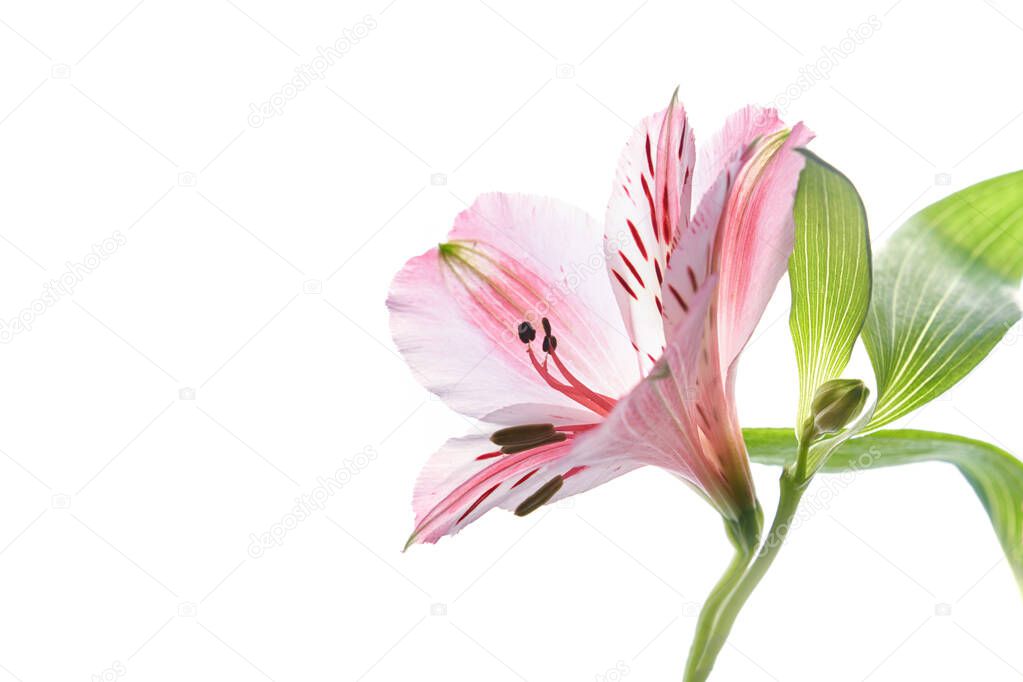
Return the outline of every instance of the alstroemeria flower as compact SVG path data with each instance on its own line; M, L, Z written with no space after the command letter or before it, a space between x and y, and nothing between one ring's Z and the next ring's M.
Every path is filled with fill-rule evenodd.
M414 491L415 528L409 542L431 542L456 532L498 505L525 515L550 502L590 489L642 465L658 466L691 483L727 520L740 525L758 512L734 399L735 364L787 265L794 238L792 203L804 157L794 151L813 137L801 124L786 130L774 111L749 107L734 114L696 159L694 136L675 97L669 107L641 122L621 157L603 229L584 212L553 199L507 194L485 194L457 218L446 243L410 260L394 280L388 301L394 341L424 385L461 413L484 422L484 433L449 440L424 467ZM695 213L690 212L693 193L700 199Z

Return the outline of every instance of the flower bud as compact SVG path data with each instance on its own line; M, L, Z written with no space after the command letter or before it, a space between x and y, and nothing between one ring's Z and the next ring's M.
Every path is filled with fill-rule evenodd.
M814 437L837 432L854 420L861 413L870 392L861 380L853 379L835 379L824 383L817 390L811 404L811 432Z

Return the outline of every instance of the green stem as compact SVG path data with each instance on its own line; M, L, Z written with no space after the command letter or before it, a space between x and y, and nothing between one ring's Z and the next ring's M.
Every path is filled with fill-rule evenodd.
M809 481L805 475L810 437L803 437L801 441L794 461L790 467L783 470L779 483L780 492L778 505L771 527L751 564L747 554L739 552L711 593L701 613L685 673L685 682L703 682L707 679L740 611L772 564L786 537L802 496Z
M698 662L687 667L686 682L703 682L708 678L717 657L723 647L741 609L770 567L781 548L806 487L806 481L799 482L790 470L785 470L780 478L780 496L777 510L772 525L756 558L716 609L717 616L707 628L708 633L700 633L705 640L702 656Z
M703 658L709 640L712 633L718 610L735 587L752 558L752 553L748 551L743 551L737 546L736 551L730 563L722 576L710 592L700 613L696 628L696 632L691 647L685 673L687 681L694 674L698 664Z

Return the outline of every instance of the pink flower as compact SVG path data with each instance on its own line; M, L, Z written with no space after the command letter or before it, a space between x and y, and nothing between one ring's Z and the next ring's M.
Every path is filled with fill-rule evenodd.
M603 230L588 214L554 199L497 193L484 195L457 217L446 243L410 260L394 279L388 301L393 339L424 385L461 413L484 422L482 433L450 440L425 465L414 491L415 528L408 542L431 542L456 532L498 505L523 516L548 503L587 490L643 465L660 466L690 483L728 520L739 540L752 545L759 530L759 513L733 397L737 361L786 267L793 243L792 204L803 159L795 150L813 137L802 124L786 130L774 111L748 107L734 114L696 159L694 137L683 108L674 96L668 109L643 119L621 155ZM701 198L691 216L692 194Z

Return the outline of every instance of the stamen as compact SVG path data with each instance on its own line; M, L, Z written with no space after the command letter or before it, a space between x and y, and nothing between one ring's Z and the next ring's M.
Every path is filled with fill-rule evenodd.
M587 409L592 410L598 414L607 414L602 407L587 399L569 385L558 380L553 377L547 367L547 361L545 357L542 364L533 352L532 347L528 347L525 354L529 356L529 361L533 363L533 367L543 380L547 382L548 387L554 390L564 394Z
M576 389L593 402L600 405L606 410L605 414L610 411L614 405L614 401L609 397L599 394L585 386L585 384L569 371L556 353L557 342L555 337L548 330L548 334L544 341L544 349L552 359L564 378ZM550 329L549 322L545 326L545 331Z
M607 415L615 404L614 400L590 389L572 374L556 354L557 339L552 333L552 327L548 318L544 317L540 321L545 334L542 341L542 350L547 354L542 363L537 360L530 343L535 337L535 330L526 320L518 326L519 337L527 346L527 353L534 368L547 384L585 407L601 415ZM553 358L555 365L568 384L563 383L551 374L547 366L547 357ZM547 438L535 443L530 439L531 447L548 442L558 442Z
M540 446L564 441L568 434L558 432L552 424L528 424L498 430L491 435L491 441L500 446L500 454L513 454L535 448Z
M561 475L557 475L524 500L514 511L515 515L520 516L525 516L537 510L552 498L561 488L563 484L563 479Z
M553 435L555 431L553 424L547 423L540 424L529 424L503 428L496 431L491 435L490 440L495 444L500 446L511 445Z
M518 443L513 445L506 445L501 447L502 454L514 454L525 451L545 445L561 442L567 439L567 434L556 432L549 436L532 441Z
M544 423L542 424L529 424L503 428L496 431L490 436L490 441L499 446L498 450L482 454L476 457L477 462L525 451L543 446L562 442L575 435L595 427L594 424L569 425L556 427L552 424Z
M540 321L544 333L542 346L543 352L547 354L542 363L537 360L530 343L536 336L536 329L527 321L520 322L518 330L520 339L526 346L526 353L535 370L551 388L567 396L584 407L602 415L608 414L615 405L615 400L591 390L569 370L555 352L558 348L558 338L553 335L549 320L544 317ZM501 452L507 452L510 447L515 453L549 443L556 443L564 439L554 439L552 426L549 430L541 429L536 431L536 438L527 438L522 431L503 429L493 436L502 439L511 439L508 443L493 441L501 447ZM551 358L568 383L563 382L553 376L547 368L547 357ZM546 424L533 424L538 428Z
M553 347L549 355L553 360L556 366L566 380L576 389L586 396L592 401L602 406L605 410L604 414L608 413L613 407L615 403L612 399L596 392L590 389L571 373L561 360L557 353L553 352Z
M601 415L605 415L610 411L602 405L594 402L579 391L570 386L559 381L553 377L547 368L545 359L544 363L540 363L536 358L532 348L528 346L527 353L534 368L551 388L553 388L585 407Z
M557 427L557 431L573 434L581 433L596 428L599 424L578 424L574 425L560 425Z

